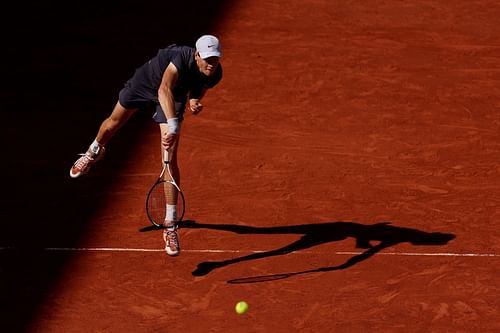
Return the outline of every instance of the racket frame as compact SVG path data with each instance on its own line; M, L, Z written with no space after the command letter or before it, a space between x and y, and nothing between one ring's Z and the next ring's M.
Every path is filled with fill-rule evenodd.
M185 210L185 200L184 195L179 185L175 181L170 169L170 164L168 155L168 150L165 150L163 155L164 164L161 172L158 178L149 191L147 196L146 203L146 212L149 220L154 226L164 228L163 224L164 220L159 221L155 221L149 209L149 202L157 186L163 187L165 184L163 183L169 183L176 188L182 204L182 210L177 212L178 214L176 223L181 222L184 216ZM168 174L171 180L165 180L164 178L165 170ZM165 211L166 213L166 206Z

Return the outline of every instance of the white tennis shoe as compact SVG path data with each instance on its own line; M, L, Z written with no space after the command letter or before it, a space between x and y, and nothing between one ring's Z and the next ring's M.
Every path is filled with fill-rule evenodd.
M178 235L176 229L177 228L167 228L163 230L163 238L165 242L165 250L169 256L175 256L179 255L180 251L180 247Z
M86 153L80 154L81 156L73 165L70 170L70 175L72 178L76 178L87 173L90 169L92 165L104 157L105 149L104 147L100 147L98 152L96 154L89 148Z

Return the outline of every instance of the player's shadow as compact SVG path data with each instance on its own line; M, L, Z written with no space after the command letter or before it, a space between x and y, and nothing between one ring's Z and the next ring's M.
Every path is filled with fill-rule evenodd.
M354 238L358 249L365 249L362 253L355 255L340 265L320 268L305 271L237 279L228 281L228 283L240 283L259 282L280 279L295 275L317 272L324 272L345 269L369 258L384 249L404 242L419 246L425 245L432 246L445 245L451 240L455 238L455 234L436 232L427 232L416 229L394 226L389 222L383 222L370 225L365 225L353 222L332 222L286 226L268 227L259 227L224 224L201 224L194 221L184 221L181 228L199 228L228 231L240 234L296 234L303 235L300 239L280 248L268 251L254 253L222 261L201 262L191 274L195 276L203 276L218 268L240 262L253 260L285 254L292 252L306 249L326 243L343 240L350 237Z

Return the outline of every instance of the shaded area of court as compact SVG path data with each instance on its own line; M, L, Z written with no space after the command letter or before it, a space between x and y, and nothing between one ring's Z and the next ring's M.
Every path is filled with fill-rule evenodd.
M71 180L68 174L71 164L93 139L101 122L111 111L122 85L133 73L135 68L154 55L158 49L175 42L190 45L202 34L211 33L227 8L225 1L191 1L173 2L137 1L88 1L77 4L57 1L21 2L8 5L10 9L3 12L1 25L3 45L2 50L4 62L2 100L2 123L0 131L4 157L1 167L3 190L0 233L0 247L14 247L16 251L1 251L1 330L12 332L23 331L36 316L37 309L57 285L67 283L58 276L72 256L62 255L52 259L36 248L46 246L75 246L85 241L92 217L98 210L109 204L106 194L116 186L120 186L117 175L134 160L134 151L141 148L143 137L156 128L150 125L150 114L138 114L122 130L110 144L112 151L106 158L107 163L85 179Z

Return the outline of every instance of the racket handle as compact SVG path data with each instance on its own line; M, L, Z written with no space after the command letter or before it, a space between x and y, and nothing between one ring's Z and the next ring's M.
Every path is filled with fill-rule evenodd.
M163 159L164 163L166 164L170 163L169 162L168 150L164 150Z

